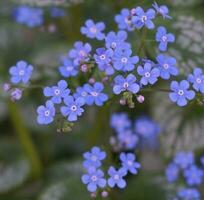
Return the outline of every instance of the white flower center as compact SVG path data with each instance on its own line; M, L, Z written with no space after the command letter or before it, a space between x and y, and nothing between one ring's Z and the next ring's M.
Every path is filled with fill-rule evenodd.
M73 66L67 66L66 70L68 71L72 71L73 70Z
M125 57L124 56L121 60L122 63L127 63L128 59Z
M111 45L112 48L116 48L117 45L116 42L112 42Z
M202 81L200 78L197 78L196 81L199 85Z
M87 96L87 92L83 92L80 94L84 97Z
M128 88L129 87L129 83L127 82L126 81L123 85L124 88Z
M94 154L91 158L92 161L96 161L97 159L97 158Z
M179 90L178 93L180 96L184 95L184 91L183 90Z
M132 166L133 162L129 160L128 162L127 160L127 164L130 166Z
M77 106L76 105L72 105L74 106L71 106L71 110L73 111L76 111L77 110Z
M85 57L86 56L86 52L84 50L80 50L79 53L80 56Z
M169 67L169 65L167 64L165 64L163 65L164 69L168 69Z
M92 27L88 30L90 30L90 32L96 34L97 30L96 27Z
M167 36L162 36L162 41L165 42L167 41Z
M59 95L60 94L60 90L58 89L57 89L54 91L55 95Z
M116 174L115 176L114 174L114 179L117 180L121 179L120 178L118 174Z
M145 75L146 78L149 78L150 77L150 73L148 72L146 72Z
M48 117L50 115L50 111L48 110L46 110L44 114L46 114L44 115Z
M98 97L98 93L96 92L91 92L91 95L96 97L97 95Z
M105 60L106 58L106 57L103 53L100 57L101 60Z
M24 70L20 70L19 73L20 76L22 76L26 73L25 72Z
M144 22L148 19L147 18L145 15L141 17L141 21Z
M91 178L92 181L95 182L97 181L97 176L93 175Z

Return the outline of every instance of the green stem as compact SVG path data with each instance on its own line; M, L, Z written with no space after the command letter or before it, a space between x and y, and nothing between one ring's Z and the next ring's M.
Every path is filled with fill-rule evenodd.
M147 29L145 27L142 32L142 37L141 42L139 46L138 51L137 53L140 58L142 55L143 50L144 50L146 38L147 33Z
M11 120L15 129L17 135L21 143L22 147L30 162L31 168L31 172L32 178L37 178L41 175L42 171L42 164L39 157L38 153L33 143L29 133L25 126L24 125L23 120L20 114L20 112L18 108L15 103L14 103L10 101L8 103L8 107Z

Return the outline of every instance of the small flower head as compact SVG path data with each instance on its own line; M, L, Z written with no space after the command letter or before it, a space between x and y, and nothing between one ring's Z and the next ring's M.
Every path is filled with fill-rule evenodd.
M59 71L62 76L67 78L72 76L76 76L78 73L78 66L73 63L70 59L66 58L64 60L63 58L62 64L63 65L59 67Z
M3 85L3 89L6 93L7 92L11 89L11 85L8 83L4 83Z
M102 170L98 169L90 168L88 171L88 173L82 176L82 182L87 185L87 190L90 192L95 192L99 186L99 188L104 188L106 185L106 180L104 178L104 174Z
M178 191L177 196L183 200L200 200L200 196L201 196L199 191L197 189L193 188L182 188Z
M156 35L156 41L159 42L159 50L162 51L166 51L167 49L168 43L173 43L175 40L175 38L173 34L171 33L167 33L167 31L165 27L161 26L159 27L158 27Z
M192 100L195 96L195 92L191 90L189 90L189 86L190 86L188 81L184 80L183 80L179 83L176 81L172 81L171 84L170 89L171 87L172 92L170 92L169 97L173 103L174 102L177 103L178 106L186 106L187 104L187 100Z
M203 95L204 93L204 75L201 68L195 68L192 75L191 73L188 77L188 81L193 84L193 88L197 91L202 93Z
M9 70L9 72L11 76L11 81L13 84L17 84L21 82L25 84L27 84L32 74L33 68L33 66L26 63L28 62L25 61L18 61L16 64L16 66L12 66Z
M136 78L133 74L129 74L125 79L122 75L119 75L114 78L114 83L113 90L114 94L118 94L117 95L121 93L121 92L128 91L134 94L137 94L135 93L139 92L140 88L138 84L136 82Z
M68 121L73 122L71 121L76 121L79 115L80 117L84 111L84 110L85 109L81 108L84 104L85 102L83 98L79 98L75 99L73 98L75 97L69 96L65 98L64 99L65 106L62 106L61 108L61 112L64 117L67 117Z
M126 177L127 171L123 168L119 168L121 169L117 170L113 167L111 166L108 171L108 173L110 177L108 180L108 184L111 188L115 187L115 185L120 188L122 189L126 187L126 182L123 178L125 175Z
M159 75L160 77L160 72L158 68L153 68L151 64L150 63L146 63L145 62L144 67L140 66L138 66L137 71L140 76L142 76L141 80L140 81L141 84L144 85L150 84L152 85L156 83L158 79Z
M171 183L176 181L178 178L179 173L179 169L177 165L173 163L172 163L168 165L165 172L167 181Z
M72 62L76 65L78 65L82 62L89 61L90 57L89 59L89 55L91 51L91 49L92 49L90 44L88 43L83 44L81 41L77 41L76 43L75 41L74 48L69 51L69 57L75 61Z
M176 65L176 59L172 57L167 56L162 54L159 54L156 58L156 59L158 63L158 67L160 71L160 77L166 80L168 80L169 79L171 75L176 76L177 76L179 72L178 73L178 68L174 65Z
M144 26L148 28L149 29L154 29L155 25L154 24L152 21L155 17L155 11L152 9L148 9L146 13L141 7L137 7L135 10L136 15L132 17L132 22L137 29L139 29L143 27Z
M85 160L83 163L83 165L86 169L94 167L97 168L101 166L101 161L105 159L106 157L106 153L104 151L100 151L102 150L98 147L93 147L90 152L87 152L83 154L83 156Z
M194 156L192 152L179 152L175 155L174 162L179 168L184 169L185 169L191 165L194 164Z
M137 100L139 103L143 103L145 101L145 97L143 95L139 95L138 97L137 95Z
M135 161L136 159L134 154L130 153L124 154L126 153L121 153L120 155L120 159L122 163L122 167L127 171L128 171L133 174L137 174L138 173L138 169L141 167L140 163L139 163Z
M172 17L168 15L169 11L168 7L165 5L163 5L159 6L155 1L153 5L152 3L153 8L155 9L157 13L161 15L164 19L172 19Z
M56 104L60 104L62 101L62 99L68 97L70 93L70 90L68 89L67 88L68 85L66 81L64 80L62 80L58 82L57 86L49 87L45 87L43 92L46 97L51 97L51 101Z
M12 90L11 93L11 100L13 101L17 101L21 99L22 95L22 90L18 88L16 88Z
M105 38L105 34L101 32L105 29L105 24L102 22L94 23L94 21L90 19L85 22L85 27L84 25L81 29L81 32L82 34L87 36L87 37L92 39L95 38L98 40L103 40Z
M37 120L39 124L44 124L46 125L51 123L52 122L53 122L55 114L55 109L54 105L52 101L47 101L45 106L42 105L37 108L37 111L38 115Z

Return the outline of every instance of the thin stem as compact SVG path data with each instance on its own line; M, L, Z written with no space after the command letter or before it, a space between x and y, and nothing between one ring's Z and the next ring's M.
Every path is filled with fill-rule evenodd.
M142 56L142 52L145 46L146 37L147 33L147 29L145 27L142 32L142 37L141 42L139 46L137 54L139 54L137 55L141 57Z
M154 92L152 91L156 92L154 91L159 92L164 92L168 93L172 91L168 89L156 88L145 88L140 91L145 92Z
M20 112L18 108L15 103L14 103L10 101L8 103L8 107L10 115L11 120L15 129L15 131L21 143L23 149L25 153L30 161L32 177L35 178L41 177L40 176L42 172L42 164L37 151L34 145L30 136L30 134L24 125L23 120L20 114Z

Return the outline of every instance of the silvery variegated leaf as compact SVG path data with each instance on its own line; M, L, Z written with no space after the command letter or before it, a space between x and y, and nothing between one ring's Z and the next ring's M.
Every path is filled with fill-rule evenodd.
M0 193L4 193L16 188L17 187L21 185L26 181L29 176L30 172L30 166L27 160L20 160L9 164L7 164L0 162Z
M202 2L202 0L169 0L168 3L176 7L179 6L187 7L188 6L193 6L198 4Z
M162 132L160 136L161 146L163 154L167 157L173 156L177 151L185 150L188 151L194 151L203 148L204 144L204 136L203 132L204 128L204 113L203 115L204 106L200 106L191 104L186 107L180 107L170 101L167 93L163 94L158 92L153 96L152 101L152 114L155 120L156 120L161 124Z
M204 22L192 16L186 15L181 15L174 19L176 19L172 24L173 32L176 36L176 40L175 44L170 46L168 53L176 58L177 58L178 63L178 67L180 68L182 74L188 74L193 71L191 70L196 67L200 67L204 69L204 59L203 55L204 51Z

